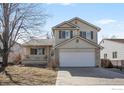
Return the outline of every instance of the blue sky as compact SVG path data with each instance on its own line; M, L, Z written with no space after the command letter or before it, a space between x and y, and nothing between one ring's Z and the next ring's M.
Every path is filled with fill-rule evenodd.
M45 10L50 16L47 20L47 22L43 29L44 30L49 32L51 31L51 27L57 25L57 24L70 19L74 17L79 17L95 25L99 26L102 30L98 33L99 41L103 38L109 37L107 38L109 38L113 36L114 35L118 38L124 38L124 4L86 4L82 3L78 4L74 3L65 3L61 4L43 4L43 6L42 6Z

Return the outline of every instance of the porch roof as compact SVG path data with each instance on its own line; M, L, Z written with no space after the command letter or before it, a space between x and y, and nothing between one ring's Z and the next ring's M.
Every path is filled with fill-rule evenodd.
M53 44L53 39L31 39L31 40L21 45L26 46L52 46Z

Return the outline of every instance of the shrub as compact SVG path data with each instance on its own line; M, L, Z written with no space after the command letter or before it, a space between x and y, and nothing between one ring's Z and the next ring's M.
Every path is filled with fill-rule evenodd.
M46 54L44 57L45 61L48 57Z
M110 60L108 59L101 59L101 67L108 68L112 68L113 66Z
M54 57L53 56L48 64L48 67L51 69L56 69L58 66L57 62L56 62Z
M14 64L21 64L21 55L20 54L16 55L16 56L14 60Z

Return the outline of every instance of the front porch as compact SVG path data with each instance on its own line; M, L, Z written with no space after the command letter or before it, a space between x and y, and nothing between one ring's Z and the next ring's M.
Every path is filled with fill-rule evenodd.
M30 55L24 58L26 59L23 59L22 64L26 64L24 65L29 64L34 65L34 64L38 65L47 64L48 63L48 59L46 55L41 55L43 56L39 55Z
M31 47L27 46L29 47L24 47L24 53L22 59L23 57L22 62L22 64L27 65L45 65L43 64L47 65L48 62L49 64L50 58L51 47L49 46L29 46Z

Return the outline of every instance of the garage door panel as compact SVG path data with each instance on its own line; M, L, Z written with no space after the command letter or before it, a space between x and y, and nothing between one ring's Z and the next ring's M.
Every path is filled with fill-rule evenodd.
M61 49L58 51L63 52L95 52L95 49Z
M60 66L63 67L90 67L88 66L92 67L90 66L95 66L95 53L93 52L60 52L59 56Z

